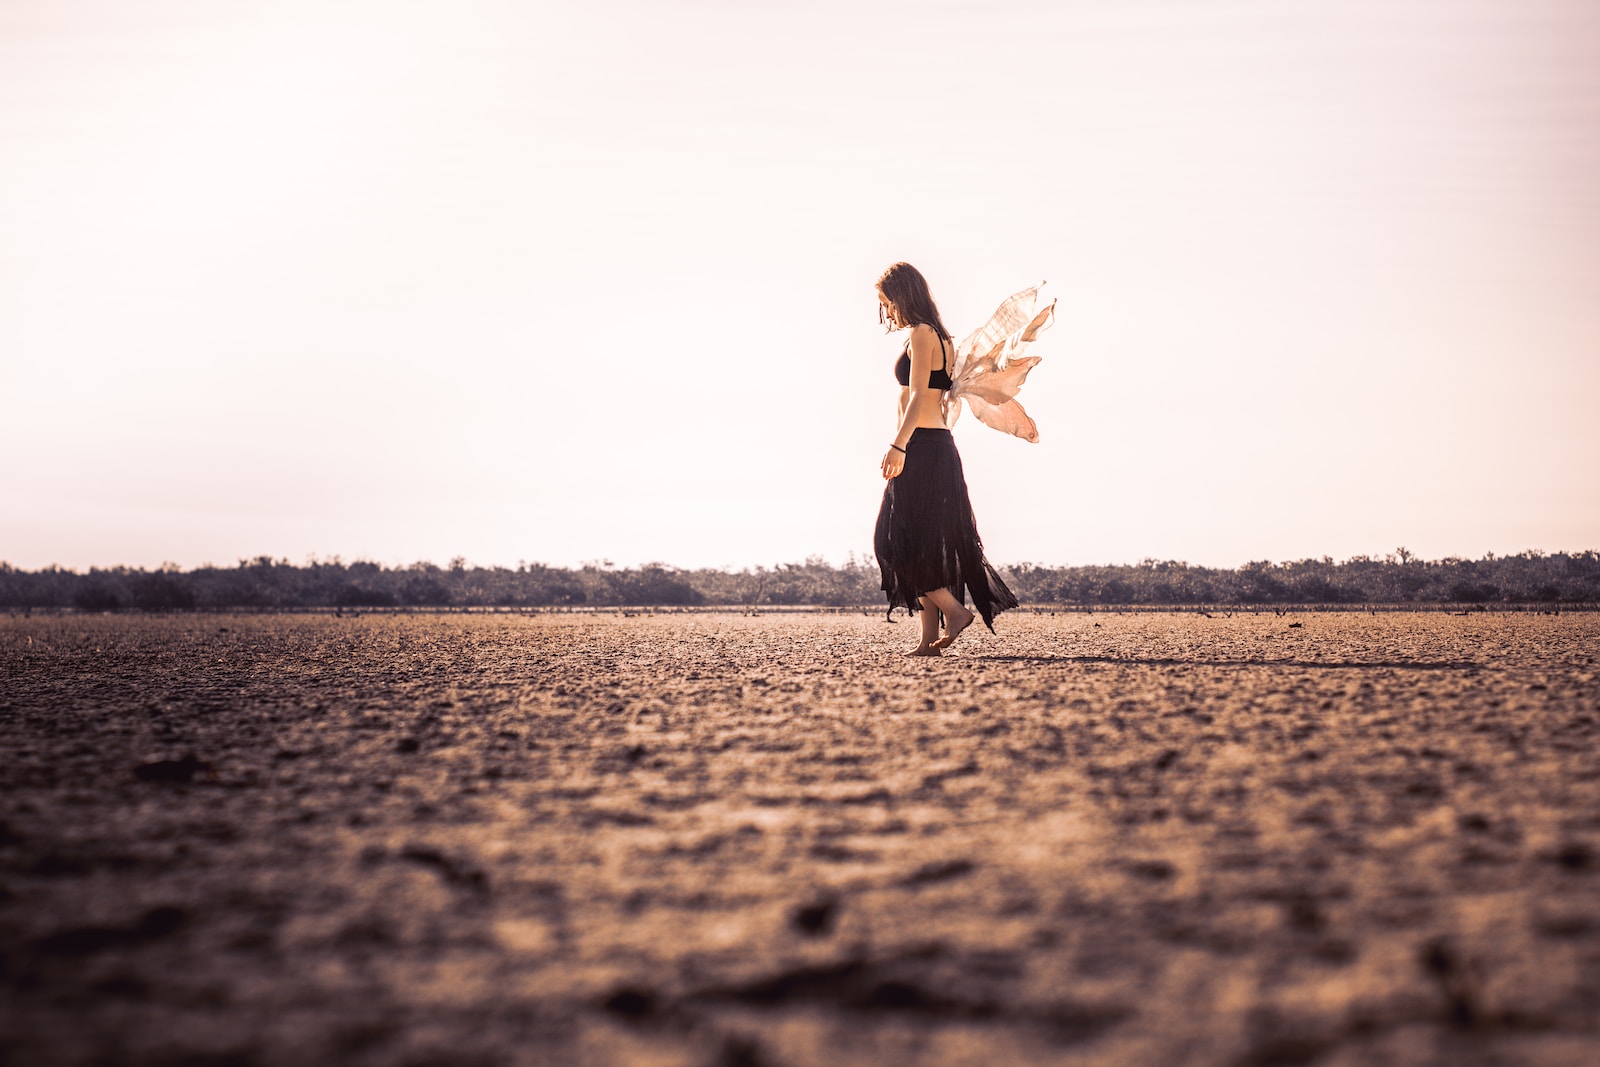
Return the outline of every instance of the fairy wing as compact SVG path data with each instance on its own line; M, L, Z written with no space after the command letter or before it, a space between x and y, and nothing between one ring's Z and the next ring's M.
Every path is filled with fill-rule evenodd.
M993 428L1032 443L1038 443L1038 433L1036 425L1019 402L1014 399L998 405L992 405L973 394L965 394L962 398L980 421ZM956 418L952 417L948 423L952 426Z
M946 423L952 428L958 419L963 400L979 420L996 429L1034 443L1039 439L1036 425L1015 398L1032 368L1040 362L1040 357L1022 355L1039 333L1053 322L1055 300L1040 309L1038 305L1039 286L1034 286L1007 297L984 325L963 339L957 348L952 387L947 398Z
M964 363L972 358L974 353L987 353L1033 319L1041 284L1016 293L1004 300L983 325L963 339L957 347L956 376L960 374Z

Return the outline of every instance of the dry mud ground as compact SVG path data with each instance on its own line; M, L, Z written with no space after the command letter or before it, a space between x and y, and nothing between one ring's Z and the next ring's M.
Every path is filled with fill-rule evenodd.
M45 617L0 619L0 1057L14 1064L650 1064L707 1067L1005 1064L1272 1065L1600 1063L1600 615L1002 616L997 637L975 630L944 660L902 660L913 629L870 616Z

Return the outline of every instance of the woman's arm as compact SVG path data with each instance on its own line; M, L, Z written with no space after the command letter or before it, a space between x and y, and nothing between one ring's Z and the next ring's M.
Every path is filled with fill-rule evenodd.
M930 406L938 409L940 402L940 391L929 386L929 379L940 352L940 340L932 326L918 325L911 328L911 360L909 401L904 405L897 432L883 462L883 474L887 480L897 476L903 468L904 450L924 411Z

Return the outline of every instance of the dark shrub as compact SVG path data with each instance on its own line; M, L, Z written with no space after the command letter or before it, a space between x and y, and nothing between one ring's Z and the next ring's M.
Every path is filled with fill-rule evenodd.
M1096 599L1103 604L1125 604L1134 599L1131 584L1119 578L1111 578L1100 585Z
M566 605L575 604L584 604L587 600L587 593L581 586L569 583L558 583L548 586L545 590L545 597L542 602L546 604Z
M438 606L448 604L451 599L449 591L443 584L431 578L413 576L405 581L400 592L400 601L408 605L423 606Z
M1240 600L1249 603L1271 603L1289 599L1287 587L1272 573L1274 568L1270 561L1252 561L1241 567L1239 571Z
M135 607L146 612L161 612L177 610L192 610L195 605L195 594L179 576L166 573L155 573L138 577L132 584L131 595Z
M1462 603L1482 603L1499 598L1499 589L1490 583L1478 584L1462 581L1451 586L1449 593L1451 601Z
M73 598L74 606L83 611L117 611L122 606L120 598L113 592L100 585L92 585L79 591Z
M677 572L660 565L642 566L638 571L615 572L607 574L616 602L625 604L678 605L691 605L703 602L704 596L681 578Z
M764 603L775 605L797 605L810 602L808 591L798 587L792 583L778 585L766 591L763 598Z
M380 590L364 589L346 581L339 587L334 599L335 605L343 607L383 607L394 606L395 600L393 594Z

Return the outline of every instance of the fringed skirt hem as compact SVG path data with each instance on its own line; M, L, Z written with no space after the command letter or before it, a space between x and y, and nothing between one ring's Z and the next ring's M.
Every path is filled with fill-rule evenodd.
M914 614L921 609L917 599L930 592L947 587L963 605L969 600L992 633L994 614L1018 606L1018 601L984 557L958 453L949 429L916 428L907 444L904 470L886 485L874 539L890 616L897 606Z

